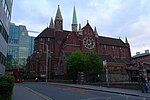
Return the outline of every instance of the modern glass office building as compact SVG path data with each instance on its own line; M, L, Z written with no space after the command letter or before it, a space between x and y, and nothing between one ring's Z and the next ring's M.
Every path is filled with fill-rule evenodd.
M8 52L7 50L8 55L11 55L13 57L11 58L18 59L19 55L19 42L20 32L20 28L13 23L11 23L10 28L10 33L8 39Z
M11 13L13 0L0 0L0 74L5 74L5 67L6 61L7 51L7 47L9 32L9 26L11 18Z
M29 47L30 45L29 50L29 55L31 55L34 51L34 41L35 37L31 36L30 35Z
M30 48L30 43L29 45L30 41L30 38L28 34L28 32L26 28L26 26L22 25L20 25L18 26L13 23L11 23L10 28L10 33L8 41L8 57L12 58L16 60L17 60L19 65L24 65L26 64L26 60L29 55L30 55L30 50L29 52Z
M19 24L20 32L19 45L19 64L24 65L26 64L26 60L29 55L29 37L28 32L26 28L26 26L20 25Z

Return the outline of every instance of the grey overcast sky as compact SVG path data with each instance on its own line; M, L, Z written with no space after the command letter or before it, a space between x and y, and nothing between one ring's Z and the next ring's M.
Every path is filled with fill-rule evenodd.
M57 9L58 5L60 5L60 7L64 22L64 29L67 30L71 30L71 26L73 10L75 4L78 23L80 23L82 27L87 23L88 19L90 24L94 29L95 25L100 36L106 36L115 38L119 38L119 37L124 41L126 36L127 37L130 44L132 56L136 54L136 52L140 52L142 53L146 51L144 50L150 49L150 38L149 40L150 34L150 0L13 0L12 19L11 21L17 25L26 25L27 29L30 30L40 32L46 28L49 24L50 20L51 17L55 18L55 16ZM29 35L35 36L39 35L36 33L29 33Z

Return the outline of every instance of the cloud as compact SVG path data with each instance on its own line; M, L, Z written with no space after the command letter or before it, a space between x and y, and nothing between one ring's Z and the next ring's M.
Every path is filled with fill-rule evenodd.
M15 22L17 24L21 24L26 25L29 30L34 30L41 31L44 26L46 27L49 22L48 22L50 18L50 12L49 14L50 4L48 1L49 0L38 0L38 2L37 2L34 0L30 1L32 0L20 0L18 3L18 0L14 0L14 6L16 7L13 7L12 20L12 22Z
M71 26L73 9L75 3L78 22L81 23L82 27L86 24L86 20L88 20L92 27L96 26L99 34L100 35L108 36L113 37L117 37L118 39L119 35L121 38L128 37L128 41L130 42L132 55L136 52L145 49L150 48L149 33L150 35L150 13L150 4L149 0L81 0L77 0L74 2L71 0L22 0L14 0L13 8L12 12L12 22L16 22L14 23L18 25L21 24L26 25L28 30L39 31L41 32L44 28L48 26L50 19L50 17L55 17L56 12L57 8L57 5L60 5L60 7L64 21L64 29L71 30Z
M130 40L132 45L131 49L132 47L132 54L136 52L135 51L137 52L142 50L143 51L146 49L150 48L150 42L149 38L150 34L150 22L149 24L150 20L150 14L148 14L144 15L139 16L139 18L137 18L137 20L133 23L132 23L130 27L131 27L130 30L131 35L130 36Z

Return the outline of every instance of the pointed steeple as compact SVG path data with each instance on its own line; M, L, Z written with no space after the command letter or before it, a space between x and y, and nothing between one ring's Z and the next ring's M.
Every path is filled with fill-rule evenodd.
M73 15L72 22L72 31L76 31L77 33L77 24L78 26L77 22L77 19L75 7L74 5Z
M127 36L125 39L125 44L128 46L126 47L130 47L130 45L127 39Z
M58 19L62 20L63 19L61 13L59 6L58 4L58 7L56 15L55 20Z
M79 31L81 31L81 24L79 24Z
M98 37L98 35L96 27L94 29L95 36Z
M82 33L81 24L79 24L79 35L84 35Z
M63 20L59 6L58 4L58 7L55 19L54 23L54 27L55 31L62 31L63 29Z
M73 15L72 24L77 24L77 20L75 7L74 5Z
M54 28L53 19L51 16L51 22L50 20L49 28Z
M128 43L127 36L125 39L125 43Z

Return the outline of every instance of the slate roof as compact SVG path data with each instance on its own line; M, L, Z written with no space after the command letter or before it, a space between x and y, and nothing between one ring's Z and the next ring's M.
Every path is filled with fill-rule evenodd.
M101 61L107 60L105 61L109 62L115 62L115 60L109 55L99 55Z
M132 62L126 58L113 58L112 56L108 55L99 55L101 61L107 60L105 61L109 62L120 63L128 64L132 64Z
M128 70L133 70L136 71L134 70L139 70L139 68L135 66L131 66L126 69Z
M54 29L52 28L47 28L43 30L35 39L40 38L55 38L54 33Z
M67 37L70 32L71 34L71 31L63 30L63 37Z
M103 45L107 44L105 45L111 45L118 46L127 47L125 43L120 39L113 38L100 36L99 37L100 44L105 44ZM42 31L35 39L40 38L55 38L54 32L54 28L48 28L48 27ZM69 33L71 33L71 31L63 30L62 34L64 34L61 36L64 36L62 37L66 39Z
M127 47L125 43L120 39L113 38L100 36L99 37L100 44L112 45L117 46Z
M132 59L138 58L146 56L149 56L150 54L150 53L141 53L143 54L138 54L132 57Z
M132 64L132 62L126 58L114 58L117 63L123 63L128 64Z

